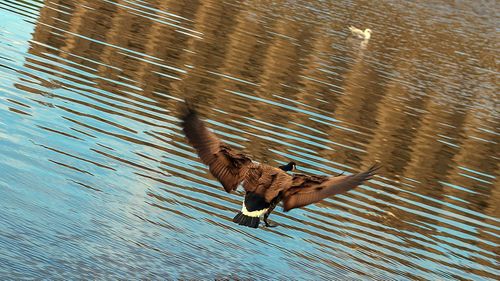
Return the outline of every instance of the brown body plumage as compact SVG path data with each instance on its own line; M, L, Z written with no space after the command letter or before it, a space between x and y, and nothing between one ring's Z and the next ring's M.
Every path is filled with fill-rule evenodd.
M374 166L364 172L352 175L342 175L333 177L312 175L297 174L289 175L284 170L265 164L254 162L247 156L233 151L230 146L224 143L212 132L207 129L192 107L187 106L181 116L183 130L189 143L195 148L202 162L208 166L211 174L219 180L227 192L235 190L241 182L247 194L242 211L235 217L235 221L248 226L258 227L259 207L265 212L264 219L266 226L269 214L280 201L284 201L284 211L288 211L294 208L302 207L334 195L346 192L372 177L378 168ZM246 208L252 204L258 206L255 210ZM260 198L262 202L255 203L255 198Z

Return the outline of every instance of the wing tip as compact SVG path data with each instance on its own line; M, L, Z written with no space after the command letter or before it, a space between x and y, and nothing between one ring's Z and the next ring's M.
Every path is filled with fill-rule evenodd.
M193 116L197 116L197 111L196 107L192 101L188 99L185 99L183 104L182 104L179 106L180 118L183 122L186 122L186 120Z
M371 166L368 170L364 172L366 175L366 176L365 180L369 180L374 176L376 175L378 170L384 166L379 162L377 161L376 163Z
M379 170L383 166L380 162L376 161L370 168L369 171L375 171Z

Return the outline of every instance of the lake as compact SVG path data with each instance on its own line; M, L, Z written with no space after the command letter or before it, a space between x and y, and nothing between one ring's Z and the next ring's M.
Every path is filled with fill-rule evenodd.
M0 0L0 279L197 280L497 280L500 275L500 131L498 47L498 6L495 1L352 1L85 0ZM279 227L251 229L230 221L240 209L244 191L227 194L186 142L179 125L179 107L185 98L193 101L210 128L235 149L251 155L254 160L274 166L296 161L299 172L329 175L358 172L378 161L384 166L377 176L354 190L285 214L279 206L270 218ZM370 41L361 41L350 36L348 25L373 31Z

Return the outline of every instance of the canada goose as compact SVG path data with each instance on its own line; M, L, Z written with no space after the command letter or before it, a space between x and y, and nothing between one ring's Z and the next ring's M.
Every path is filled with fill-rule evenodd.
M366 40L370 39L372 31L373 30L369 29L368 28L363 31L362 30L357 28L353 26L350 26L349 29L353 35L360 39L362 39Z
M363 182L372 178L379 166L375 165L364 172L347 176L343 175L330 177L326 176L298 174L289 175L285 172L294 169L296 165L292 162L278 168L265 164L254 162L246 155L236 152L228 145L223 142L211 131L207 129L192 106L186 103L181 116L183 131L188 141L195 149L202 162L208 166L211 173L222 185L227 192L235 190L241 183L246 193L241 211L233 218L234 222L257 229L260 221L260 216L264 215L264 222L266 226L271 226L267 220L270 214L279 202L284 201L283 210L287 211L314 203L331 196L349 191Z

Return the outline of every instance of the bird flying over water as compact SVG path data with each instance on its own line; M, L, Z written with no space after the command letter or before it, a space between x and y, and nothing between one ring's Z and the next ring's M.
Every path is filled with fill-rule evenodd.
M357 38L366 40L370 39L372 31L372 30L368 28L364 30L364 31L353 26L350 26L349 29L351 31L352 35L356 36Z
M351 175L328 176L297 174L290 175L286 172L295 169L296 165L293 161L286 165L276 168L266 164L255 162L248 156L237 152L218 138L215 134L207 128L193 107L186 103L181 116L183 131L188 141L195 149L202 162L208 166L210 172L222 185L228 193L234 190L241 184L246 192L245 197L241 211L233 218L234 222L247 226L257 228L260 222L260 217L264 215L264 222L266 226L271 226L267 219L278 203L283 202L283 208L285 212L317 202L334 195L344 193L356 187L363 182L372 178L379 166L375 165L363 172Z

